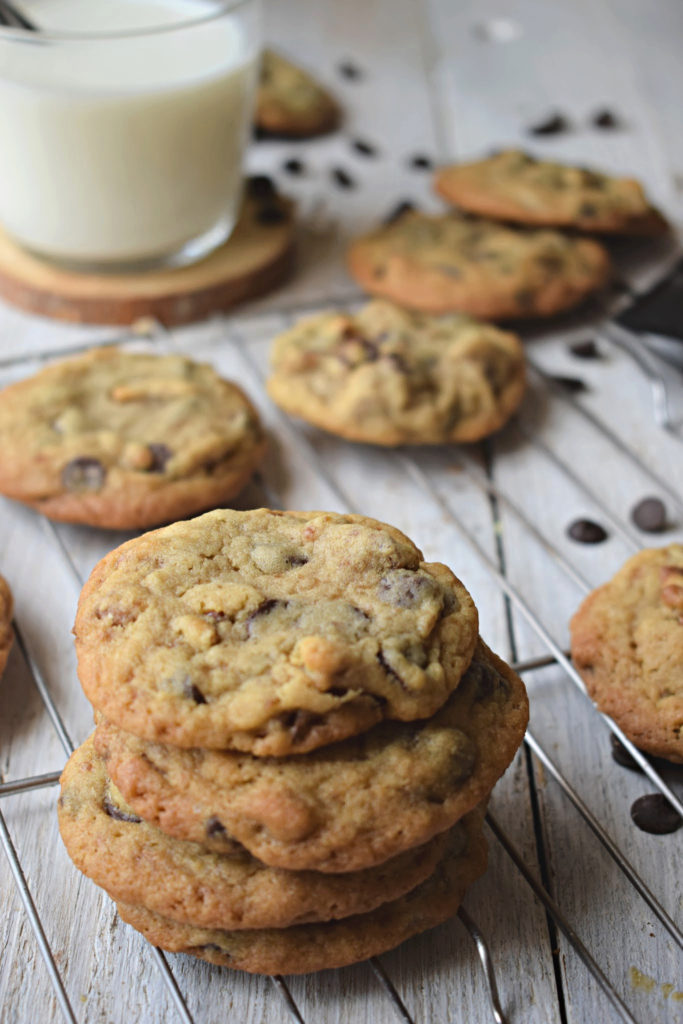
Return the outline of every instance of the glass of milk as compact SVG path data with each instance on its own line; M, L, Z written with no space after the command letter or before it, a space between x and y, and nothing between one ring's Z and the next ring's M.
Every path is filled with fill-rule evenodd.
M19 10L37 26L36 33L0 27L0 226L17 243L39 256L81 269L118 270L187 263L201 258L228 238L238 215L241 199L243 155L249 135L260 45L260 0L16 0Z

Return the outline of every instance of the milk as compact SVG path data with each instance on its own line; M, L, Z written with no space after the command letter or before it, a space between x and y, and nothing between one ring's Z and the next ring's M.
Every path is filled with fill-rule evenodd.
M210 0L22 0L21 10L39 25L44 35L25 34L22 42L0 38L0 224L14 239L40 255L83 264L128 264L165 258L204 236L219 239L230 233L240 199L243 154L249 130L256 61L254 34L238 13L207 18L221 7ZM82 33L84 38L60 38L57 33ZM199 17L201 24L179 26ZM114 33L109 39L92 33Z

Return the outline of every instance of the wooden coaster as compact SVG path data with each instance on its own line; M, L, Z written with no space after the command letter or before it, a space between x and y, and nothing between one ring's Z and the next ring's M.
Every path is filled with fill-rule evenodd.
M257 199L246 199L236 228L228 241L204 260L187 267L121 274L84 273L61 269L25 252L0 231L0 295L11 303L31 312L62 320L98 324L129 324L142 317L151 316L169 327L198 320L270 290L282 280L291 266L294 228L294 203L273 195L266 206Z

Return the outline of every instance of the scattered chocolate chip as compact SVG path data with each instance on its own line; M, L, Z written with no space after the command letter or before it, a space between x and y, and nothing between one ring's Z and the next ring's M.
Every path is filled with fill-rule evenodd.
M409 165L412 168L418 170L431 170L433 167L433 161L427 156L423 154L416 154L410 158Z
M586 519L579 519L572 522L567 529L567 533L570 538L580 543L593 544L600 543L607 539L608 535L604 528L599 524Z
M331 174L333 181L340 187L344 189L351 189L355 187L355 180L343 168L337 167L332 169Z
M218 835L227 835L227 830L218 817L212 816L206 821L205 830L207 837L214 837Z
M639 829L648 833L661 835L675 832L683 823L683 819L661 793L645 795L637 799L632 805L630 811L632 819Z
M61 481L66 489L73 492L90 491L98 491L102 486L106 476L106 469L99 460L91 457L79 457L72 460L65 465L61 473Z
M262 224L271 224L280 223L286 220L288 216L286 210L281 207L274 204L265 204L257 210L255 217L256 221Z
M588 360L595 359L600 359L602 355L594 340L592 338L569 344L569 350L575 357Z
M373 157L377 155L377 148L365 140L361 139L354 139L351 144L353 149L360 154L369 157Z
M569 122L561 113L555 113L544 120L536 123L527 129L528 133L532 135L539 136L551 135L563 133L569 129Z
M621 766L633 771L642 773L642 769L631 755L627 749L615 735L611 733L611 751L613 760Z
M382 224L386 225L390 224L397 220L407 212L415 210L415 204L409 200L402 200L397 204L383 220Z
M338 70L341 76L349 80L359 80L363 78L363 73L359 67L348 60L338 63Z
M149 472L164 472L166 465L174 453L165 443L150 443L148 448L152 456L152 462L148 469Z
M205 697L199 688L188 679L186 679L183 685L183 694L186 698L191 699L197 704L206 704L207 702Z
M550 375L551 380L565 390L573 394L585 392L589 390L587 384L582 379L565 375Z
M285 161L282 168L289 174L296 176L304 174L305 170L305 165L300 159L292 158Z
M591 123L594 127L608 130L622 128L622 123L620 117L606 107L595 112L591 119Z
M664 531L667 526L667 514L665 505L661 500L655 497L649 497L643 499L635 505L631 511L631 519L640 530L650 533L658 533Z
M131 823L140 823L142 819L133 813L125 811L112 802L108 796L104 796L103 805L105 813L114 819Z
M246 178L246 187L247 193L251 198L258 199L269 199L276 195L276 188L272 179L266 175L254 175Z

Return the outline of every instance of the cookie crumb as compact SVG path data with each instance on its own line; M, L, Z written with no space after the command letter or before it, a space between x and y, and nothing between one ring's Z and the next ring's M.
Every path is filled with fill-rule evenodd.
M348 80L361 80L364 76L362 70L355 64L347 59L338 64L338 71L340 75Z

